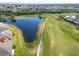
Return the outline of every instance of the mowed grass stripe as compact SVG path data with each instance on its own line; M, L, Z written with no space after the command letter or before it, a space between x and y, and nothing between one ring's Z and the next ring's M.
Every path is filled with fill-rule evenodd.
M76 30L74 26L68 23L63 21L59 21L57 20L53 17L54 15L51 16L47 15L46 16L48 17L48 21L46 25L47 28L45 29L44 36L43 46L43 50L41 51L43 51L42 55L56 55L54 56L59 55L79 55L79 49L78 51L79 47L78 49L79 44L78 39L79 41L79 36L78 38L79 34L79 33L74 32L73 30ZM49 35L47 35L46 37L46 33L51 34ZM51 44L51 42L53 42L54 40L54 44ZM51 35L52 38L50 38L50 35ZM69 30L68 31L68 32L65 31ZM46 43L44 43L45 40ZM48 45L49 47L50 48L47 47ZM48 42L50 43L47 43Z

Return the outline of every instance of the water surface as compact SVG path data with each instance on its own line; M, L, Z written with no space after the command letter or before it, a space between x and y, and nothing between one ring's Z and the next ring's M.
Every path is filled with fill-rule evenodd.
M24 37L26 41L31 42L35 40L36 36L36 32L38 31L38 27L40 22L41 21L39 17L34 17L36 18L23 19L16 19L16 22L12 22L12 19L7 19L7 23L12 24L16 26L20 29L22 30Z

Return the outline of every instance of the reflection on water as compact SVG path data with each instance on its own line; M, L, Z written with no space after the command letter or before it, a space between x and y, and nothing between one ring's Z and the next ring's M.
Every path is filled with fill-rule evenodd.
M25 40L28 40L26 41L30 42L34 41L36 37L36 33L38 29L39 24L41 20L40 21L39 17L34 17L36 18L23 19L17 19L16 22L12 22L11 19L7 19L7 23L12 24L16 26L22 30Z

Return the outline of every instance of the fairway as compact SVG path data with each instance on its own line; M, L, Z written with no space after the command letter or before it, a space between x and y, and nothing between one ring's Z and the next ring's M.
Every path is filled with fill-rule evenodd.
M45 15L48 19L47 23L46 21L44 32L43 43L42 51L41 51L40 55L47 56L63 56L61 55L66 56L79 56L79 30L77 30L75 26L72 26L74 25L69 23L65 21L60 20L62 21L58 20L57 19L58 16L56 16L60 14L44 14L44 17Z

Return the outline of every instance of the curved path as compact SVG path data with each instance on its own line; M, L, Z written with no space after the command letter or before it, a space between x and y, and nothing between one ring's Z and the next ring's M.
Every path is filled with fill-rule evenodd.
M39 56L40 55L40 51L42 47L43 35L44 34L43 31L44 33L45 23L46 23L48 19L46 18L41 28L41 35L40 42L36 51L36 56Z

